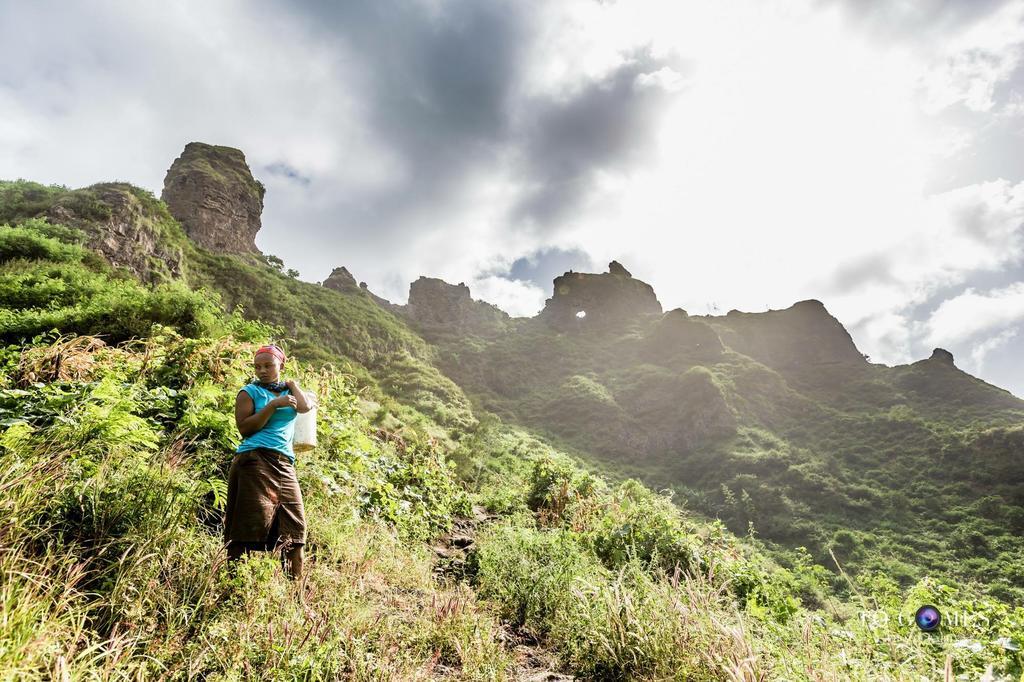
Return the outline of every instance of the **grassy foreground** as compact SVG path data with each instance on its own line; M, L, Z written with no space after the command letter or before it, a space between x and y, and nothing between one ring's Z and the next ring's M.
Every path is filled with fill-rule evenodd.
M1019 680L1022 661L1012 638L1024 628L1024 613L925 579L906 595L881 578L866 587L863 603L837 603L821 592L822 569L806 563L788 569L769 563L754 547L712 524L688 517L662 497L630 480L614 488L530 436L487 422L449 458L428 444L397 439L369 422L348 379L329 370L300 368L301 379L321 395L320 448L300 460L299 469L310 521L310 560L304 581L290 584L272 557L250 559L233 575L224 567L218 527L233 431L228 415L234 387L244 380L251 342L230 338L193 340L165 330L145 341L114 349L86 336L6 350L0 465L0 512L7 521L0 537L0 670L4 679L130 679L161 676L176 679L416 679L420 678L513 679L516 665L500 634L506 627L526 631L558 653L565 668L587 677L607 679L900 679L941 678L945 665L979 674L990 664ZM429 543L475 502L498 515L478 530L464 582L436 578ZM940 635L924 635L906 621L924 601L967 616Z

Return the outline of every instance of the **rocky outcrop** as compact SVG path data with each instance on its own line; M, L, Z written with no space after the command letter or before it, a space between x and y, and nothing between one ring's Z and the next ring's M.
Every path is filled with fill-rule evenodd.
M127 269L144 282L151 283L181 277L182 254L169 233L178 230L151 194L125 183L102 183L73 191L61 197L47 210L46 217L48 222L70 226L82 230L87 236L87 246L101 254L111 265Z
M732 309L725 317L704 317L716 330L725 345L776 369L810 365L851 364L867 365L867 361L855 345L850 335L838 320L829 313L820 301L812 299L798 302L786 309L749 314Z
M241 150L191 141L167 172L161 197L174 217L179 221L190 238L201 246L218 253L245 254L260 254L255 244L255 236L260 229L265 187L254 179Z
M1021 400L1004 389L992 385L959 369L954 363L954 356L947 349L935 348L930 357L905 365L897 365L890 370L894 385L903 393L913 395L922 402L933 405L937 408L970 405L975 409L1001 410L1006 409L1021 410Z
M402 314L414 324L419 330L428 334L440 332L469 333L481 335L490 335L502 332L510 316L493 304L472 299L469 288L463 283L452 285L440 279L422 276L411 284L408 302L402 309Z
M632 277L631 273L623 266L617 261L614 260L609 263L609 273L615 275L628 278Z
M628 271L616 261L611 261L608 273L577 273L570 271L554 279L553 296L548 299L538 317L550 325L561 330L617 327L645 315L662 313L662 308L649 284L633 278Z
M375 294L369 290L366 282L357 282L353 275L342 265L334 269L325 281L321 282L321 286L349 295L364 295L382 308L396 314L404 314L404 306L395 304Z
M361 290L355 279L347 269L343 266L334 269L326 280L322 281L322 286L347 294L359 293Z

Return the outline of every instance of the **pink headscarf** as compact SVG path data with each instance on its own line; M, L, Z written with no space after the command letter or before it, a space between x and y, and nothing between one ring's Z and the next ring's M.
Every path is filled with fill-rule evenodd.
M255 352L254 357L264 353L268 353L278 358L282 365L286 359L285 353L276 345L271 344L262 346Z

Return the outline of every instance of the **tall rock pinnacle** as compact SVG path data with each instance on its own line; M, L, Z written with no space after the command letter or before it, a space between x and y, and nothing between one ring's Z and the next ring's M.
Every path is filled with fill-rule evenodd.
M237 149L191 141L167 172L161 197L174 217L181 223L186 233L201 246L219 253L258 254L254 239L260 228L265 188L253 177L242 152Z

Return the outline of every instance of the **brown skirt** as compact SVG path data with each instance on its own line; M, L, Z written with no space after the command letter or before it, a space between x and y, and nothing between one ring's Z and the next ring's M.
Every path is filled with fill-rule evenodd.
M235 454L229 470L224 532L226 544L266 545L265 549L274 549L278 544L299 545L306 543L306 526L302 495L293 465L286 456L272 449L257 448Z

